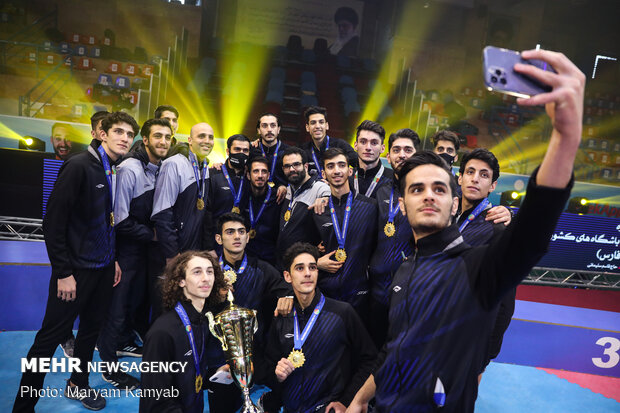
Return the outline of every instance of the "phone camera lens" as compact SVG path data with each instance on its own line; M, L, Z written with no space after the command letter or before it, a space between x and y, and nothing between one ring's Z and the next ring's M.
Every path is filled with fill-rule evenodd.
M498 80L496 76L491 76L491 82L496 83Z
M496 75L499 76L503 73L501 71L500 69L496 69L495 72Z
M504 85L506 85L507 82L505 78L500 78L500 83Z

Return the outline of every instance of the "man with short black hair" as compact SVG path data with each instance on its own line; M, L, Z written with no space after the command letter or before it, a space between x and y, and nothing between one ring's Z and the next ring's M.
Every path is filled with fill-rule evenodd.
M348 184L352 171L344 151L339 148L330 148L323 154L323 177L328 181L330 192L325 208L322 213L314 215L314 220L327 254L319 260L319 287L328 297L347 302L352 305L365 322L368 318L368 263L375 248L377 211L376 201L352 190Z
M313 219L313 213L309 208L319 198L329 196L329 186L323 182L315 175L308 174L308 161L306 151L296 147L290 147L283 153L283 170L289 183L285 200L282 206L280 218L280 233L277 241L276 250L277 268L282 270L282 256L288 247L296 242L302 241L317 245L321 240Z
M110 114L108 111L104 110L103 111L99 111L93 114L90 119L91 125L91 134L92 138L97 140L101 140L100 135L101 128L101 124L103 119Z
M451 166L458 161L458 151L460 147L460 142L458 136L454 132L446 130L440 130L434 134L431 138L434 148L434 152L441 156L446 161L449 166Z
M385 130L379 123L365 119L357 128L356 139L354 148L358 155L357 167L352 178L352 185L356 192L364 195L370 198L374 198L377 190L381 186L392 181L393 171L384 167L381 161L380 156L384 151Z
M308 171L312 174L316 174L321 179L322 156L325 151L330 148L335 147L343 149L351 165L356 165L357 159L357 154L354 150L348 143L341 139L328 136L329 124L326 117L327 111L325 108L316 106L309 106L304 113L306 124L306 131L310 134L311 140L300 146L306 151L309 163Z
M269 185L276 189L279 203L283 200L286 193L286 187L288 183L282 169L282 155L289 146L280 139L281 122L278 116L269 112L260 115L257 124L257 132L259 139L253 142L253 152L252 157L261 155L269 160Z
M552 87L552 91L516 101L522 106L546 105L553 127L547 151L539 168L535 170L528 184L527 194L513 224L507 227L499 238L484 246L472 247L465 243L456 225L450 225L458 209L455 179L445 161L433 152L420 152L404 163L399 170L400 207L412 230L416 245L416 253L399 267L391 286L388 339L378 359L377 368L360 390L349 407L350 412L361 412L373 395L376 401L375 409L379 412L405 411L414 404L419 411L474 412L480 367L487 355L484 351L494 321L493 312L505 294L518 285L546 252L557 222L569 197L574 178L572 171L581 140L585 75L562 54L543 50L531 50L520 53L524 59L540 59L552 66L556 72L544 71L532 65L515 64L513 70Z
M52 125L51 135L50 140L57 160L67 160L73 153L73 147L75 139L77 138L75 128L70 124L59 122L57 122Z
M349 304L326 297L317 286L318 270L317 261L319 253L316 247L306 243L295 243L286 252L283 259L285 267L284 278L291 286L295 294L293 314L274 318L268 334L266 356L272 382L270 386L281 398L285 411L312 411L344 413L352 398L372 369L376 354L376 350L358 315ZM273 412L278 411L270 406L265 406Z
M113 287L121 281L121 270L115 262L115 241L114 190L116 183L115 165L129 150L130 143L139 130L137 123L130 115L122 112L113 112L102 121L101 142L94 139L88 149L68 159L62 166L47 205L47 211L43 223L46 246L52 269L46 310L42 325L27 356L28 361L53 357L56 348L66 337L79 314L80 320L73 356L78 359L81 372L74 371L66 384L65 397L81 401L82 405L91 410L99 410L105 407L105 399L91 389L88 383L88 363L92 361L93 351L112 296ZM28 371L23 373L13 412L32 412L38 400L39 391L43 388L45 373Z
M165 119L171 124L173 136L175 135L178 129L178 123L179 113L177 109L173 106L169 105L161 105L156 108L153 118L158 119Z

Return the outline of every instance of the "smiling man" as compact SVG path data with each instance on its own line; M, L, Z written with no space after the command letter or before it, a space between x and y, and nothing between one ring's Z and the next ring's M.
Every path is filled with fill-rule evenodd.
M374 394L377 412L411 411L413 407L420 412L473 412L477 395L480 367L487 355L484 351L495 319L494 312L502 298L522 281L547 250L551 235L569 197L574 178L572 170L581 139L585 75L562 54L541 50L522 52L523 59L540 59L551 65L557 72L546 72L531 65L516 64L513 69L552 87L552 91L517 101L521 106L545 105L553 127L547 151L539 168L535 170L529 181L526 197L514 221L498 238L483 246L472 247L465 242L457 226L450 223L458 208L455 180L448 165L438 155L431 152L417 153L399 169L400 210L406 216L416 244L416 253L400 266L391 285L388 336L374 372L357 395L349 411L361 412Z
M183 251L197 249L214 250L213 233L205 234L203 230L203 222L205 218L209 219L205 206L208 198L209 179L208 156L214 147L214 134L213 129L208 123L198 123L192 127L188 139L188 145L180 143L171 150L172 154L162 163L154 195L152 219L159 244L166 259L170 259Z
M79 360L82 373L73 372L67 383L66 396L79 401L88 409L99 410L105 406L105 399L89 391L87 363L92 360L94 348L112 296L113 287L120 281L121 274L117 264L115 269L115 241L114 190L116 183L115 165L127 151L139 128L134 119L126 113L114 112L102 120L101 142L94 139L88 149L68 159L61 168L47 206L47 212L43 222L45 241L52 269L46 310L42 325L27 356L28 359L47 358L52 357L58 344L65 339L79 314L80 322L73 355ZM43 386L45 373L24 372L19 389L40 390ZM39 397L31 397L36 392L27 392L29 398L18 392L13 412L32 412ZM87 394L83 398L76 394Z
M75 130L71 125L64 123L54 123L52 126L52 131L50 139L57 159L60 160L67 160L72 153L73 140L76 138L76 134Z
M358 155L358 167L356 168L352 178L352 185L356 192L364 195L370 198L374 198L378 188L392 180L393 175L393 171L384 167L380 159L380 155L385 149L384 141L385 137L385 130L379 123L365 119L357 128L356 140L354 148Z

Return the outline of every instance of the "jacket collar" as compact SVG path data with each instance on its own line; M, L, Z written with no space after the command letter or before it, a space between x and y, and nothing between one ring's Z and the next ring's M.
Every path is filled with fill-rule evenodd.
M467 245L464 241L455 223L449 226L437 232L427 236L421 239L415 243L417 254L421 256L428 256L443 252L451 254L462 250Z

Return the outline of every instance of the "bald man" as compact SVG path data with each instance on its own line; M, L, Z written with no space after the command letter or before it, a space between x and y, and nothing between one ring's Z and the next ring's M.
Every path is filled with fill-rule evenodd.
M213 234L204 234L203 225L205 219L210 221L210 213L206 208L206 201L208 197L209 179L208 156L214 147L214 134L213 129L208 123L198 123L191 128L188 144L180 143L172 150L168 158L162 163L155 191L152 217L157 239L167 261L186 250L213 250L214 239ZM205 226L210 229L210 224Z

